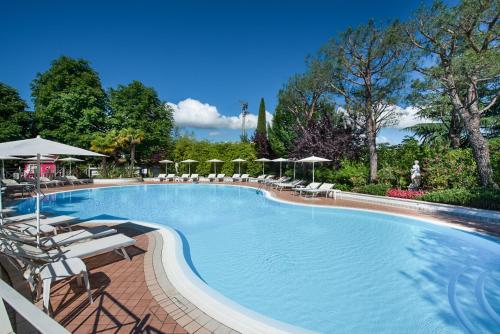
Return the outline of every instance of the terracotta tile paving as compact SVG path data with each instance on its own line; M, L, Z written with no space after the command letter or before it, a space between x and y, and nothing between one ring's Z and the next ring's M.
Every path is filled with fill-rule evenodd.
M85 260L90 275L89 277L94 300L93 304L89 304L86 292L83 288L77 286L75 280L58 282L51 288L51 303L54 318L70 331L76 333L188 333L185 329L170 315L159 304L149 290L145 280L144 267L144 259L148 246L148 231L143 231L133 228L114 225L119 232L124 233L135 238L138 242L133 246L126 249L132 260L129 262L119 255L114 253L105 254Z

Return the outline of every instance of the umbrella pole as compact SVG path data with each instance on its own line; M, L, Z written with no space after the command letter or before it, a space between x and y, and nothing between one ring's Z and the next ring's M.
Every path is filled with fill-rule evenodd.
M36 186L37 190L36 195L36 215L37 235L37 246L39 246L40 238L40 167L40 154L37 154L37 165L36 182Z
M166 165L166 173L168 176L168 163L164 164Z
M264 172L264 167L265 163L263 161L262 168L262 175L264 175L265 171Z
M315 179L314 181L315 171L315 164L313 161L313 176L312 181L314 184Z
M217 166L215 162L214 164L214 169L216 176L217 174L217 170L216 166Z
M2 179L6 178L5 177L4 161L5 160L2 160Z
M239 162L239 173L241 176L241 162Z
M293 177L294 181L296 177L296 162L294 162Z
M72 163L70 160L70 175L72 175Z
M282 176L282 163L280 160L280 179Z

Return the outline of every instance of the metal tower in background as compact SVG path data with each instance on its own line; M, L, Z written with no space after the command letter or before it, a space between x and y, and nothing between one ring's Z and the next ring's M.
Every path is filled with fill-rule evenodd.
M246 118L248 114L248 102L242 101L240 101L240 102L242 109L242 130L240 138L242 142L246 142L248 141L248 137L246 129Z

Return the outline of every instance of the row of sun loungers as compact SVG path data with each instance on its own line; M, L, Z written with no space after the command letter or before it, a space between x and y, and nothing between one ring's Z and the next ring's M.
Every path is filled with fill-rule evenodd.
M10 258L11 262L15 263L39 296L43 288L43 308L49 312L50 283L62 279L74 276L83 276L89 295L90 302L92 302L86 267L82 259L114 251L122 255L125 259L131 260L125 248L135 244L135 240L123 234L119 234L115 229L104 226L97 226L89 228L71 229L77 221L74 217L66 216L41 216L39 240L37 243L36 217L32 214L24 214L15 216L5 217L0 228L0 253ZM64 231L61 233L57 233L59 229Z

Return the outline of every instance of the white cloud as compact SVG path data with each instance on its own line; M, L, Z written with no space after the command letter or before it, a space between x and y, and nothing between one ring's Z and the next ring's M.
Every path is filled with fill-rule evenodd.
M401 129L408 127L413 126L420 123L427 123L432 122L432 120L424 118L419 117L417 114L419 110L418 108L411 106L404 108L395 105L394 109L399 115L396 123L393 127Z
M234 116L228 116L220 114L215 106L213 106L207 103L203 103L195 99L188 98L176 104L169 102L166 104L174 110L174 119L177 125L184 127L188 127L210 129L240 129L242 124L242 115ZM246 118L246 129L252 129L256 128L258 115L253 114L248 114ZM272 121L273 115L266 111L266 119L269 124Z
M213 137L219 136L223 133L219 131L210 131L209 133L208 131L208 136Z
M387 144L391 144L392 143L390 139L385 136L379 136L376 138L376 142L379 144L383 144L383 143Z

